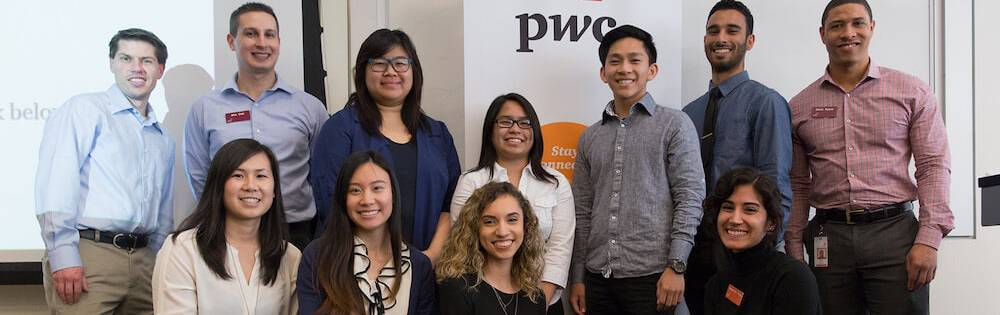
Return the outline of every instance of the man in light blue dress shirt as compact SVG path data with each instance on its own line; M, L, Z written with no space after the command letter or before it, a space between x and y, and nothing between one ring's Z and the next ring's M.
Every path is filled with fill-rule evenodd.
M789 174L792 159L790 110L787 102L778 92L750 78L745 68L745 55L754 46L753 17L749 9L739 1L724 0L718 2L709 12L704 39L704 50L712 69L712 78L706 93L685 106L683 110L692 120L701 140L701 153L708 192L710 195L718 178L728 171L742 166L755 168L775 179L782 196L782 209L786 224L791 203L791 188ZM689 268L686 274L686 298L690 301L703 301L704 285L723 263L725 256L721 243L717 243L716 228L710 225L711 220L703 220L695 239L695 245L689 259ZM694 302L691 306L691 314L702 314L703 304ZM783 243L776 247L783 250Z
M292 244L301 249L312 240L316 210L311 186L308 181L311 148L322 126L329 116L324 106L317 98L287 84L278 77L275 70L280 48L278 21L271 7L264 4L250 2L233 11L230 17L230 30L226 38L228 46L237 54L238 73L223 86L196 100L191 107L185 124L184 143L185 169L196 200L201 195L212 156L226 143L241 138L255 139L273 150L278 160L283 200Z
M167 53L165 45L152 33L139 29L127 29L118 32L110 41L110 67L116 82L106 91L75 96L62 105L46 122L40 149L35 191L36 211L46 249L43 261L46 300L52 313L87 314L152 314L151 276L157 250L173 227L172 180L174 145L147 100L163 74Z

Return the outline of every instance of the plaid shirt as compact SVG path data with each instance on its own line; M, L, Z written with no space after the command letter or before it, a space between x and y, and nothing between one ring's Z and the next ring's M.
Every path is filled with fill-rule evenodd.
M856 207L868 209L918 199L920 203L919 214L920 227L915 242L937 248L942 238L953 229L953 216L949 206L950 158L944 123L936 99L928 86L915 77L871 63L865 78L851 91L845 91L836 85L828 73L807 87L791 100L792 120L793 163L790 175L793 193L792 209L786 239L790 253L802 253L802 233L807 223L810 206L817 208L841 208ZM916 166L916 183L910 178L908 166L912 155Z

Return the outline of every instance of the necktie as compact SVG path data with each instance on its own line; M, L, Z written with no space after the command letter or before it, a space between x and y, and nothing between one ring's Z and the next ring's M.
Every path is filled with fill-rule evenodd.
M718 109L718 103L722 95L718 87L715 87L710 90L708 104L705 113L700 144L701 148L701 155L706 179L713 178L710 172L713 160L714 154L715 134L714 134ZM707 179L705 184L710 187L711 185Z

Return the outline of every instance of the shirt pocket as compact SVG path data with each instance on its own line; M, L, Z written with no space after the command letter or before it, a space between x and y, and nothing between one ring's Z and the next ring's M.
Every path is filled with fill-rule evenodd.
M551 235L553 220L552 213L557 204L557 199L555 195L547 195L539 198L535 198L530 202L535 215L539 223L539 228L541 235L544 240L548 240Z

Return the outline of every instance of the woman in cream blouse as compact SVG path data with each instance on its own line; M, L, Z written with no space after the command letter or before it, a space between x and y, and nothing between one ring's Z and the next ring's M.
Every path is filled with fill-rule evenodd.
M240 139L226 144L216 154L209 169L204 192L195 210L165 244L158 253L152 281L154 310L156 314L297 314L297 301L294 286L301 252L286 241L288 234L282 203L276 158L270 149L254 140Z
M549 308L549 314L563 314L562 304L558 302L562 291L566 286L572 252L575 227L575 217L574 202L570 185L564 176L556 170L541 165L541 157L544 146L538 116L529 101L517 93L510 93L496 97L487 111L483 125L482 146L478 165L459 179L453 198L450 212L453 220L457 220L472 192L490 182L509 182L529 201L538 219L541 236L544 242L544 265L540 285Z

